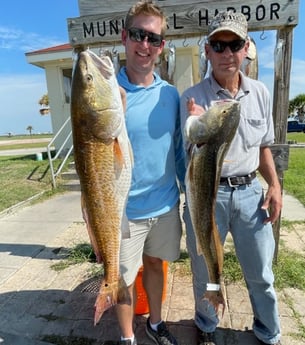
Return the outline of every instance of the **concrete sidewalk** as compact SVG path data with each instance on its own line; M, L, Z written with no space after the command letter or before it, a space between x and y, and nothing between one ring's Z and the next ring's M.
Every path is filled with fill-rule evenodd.
M69 249L80 243L89 241L81 213L79 192L67 192L30 206L25 206L1 217L0 224L0 343L6 345L41 345L45 344L101 345L106 340L119 338L119 331L113 309L106 312L99 325L93 327L93 308L96 296L90 293L81 291L87 285L93 263L85 263L71 266L61 271L55 271L51 265L60 262ZM180 345L196 345L196 331L193 320L194 311L191 276L183 275L169 269L166 300L163 305L163 317L172 333L176 336ZM242 283L226 285L227 309L216 333L219 345L259 345L252 332L252 313L246 288ZM298 345L302 342L296 338L301 329L305 327L304 292L294 289L285 289L278 293L283 335L282 345ZM281 239L289 249L305 251L305 224L298 224L291 230L282 230ZM288 220L305 220L305 208L293 198L285 195L282 217ZM152 344L145 334L145 324L147 315L137 315L136 320L136 334L139 345L148 345ZM185 246L183 237L182 248Z

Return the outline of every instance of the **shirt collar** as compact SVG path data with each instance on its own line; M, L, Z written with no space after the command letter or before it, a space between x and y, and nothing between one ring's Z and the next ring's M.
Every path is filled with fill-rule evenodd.
M240 71L239 73L241 79L240 88L235 98L235 99L239 100L241 98L249 94L250 90L250 85L247 77ZM220 98L225 98L220 95L224 95L230 98L232 98L228 92L222 87L221 87L215 79L211 71L210 74L210 84L212 89L214 93L220 96Z

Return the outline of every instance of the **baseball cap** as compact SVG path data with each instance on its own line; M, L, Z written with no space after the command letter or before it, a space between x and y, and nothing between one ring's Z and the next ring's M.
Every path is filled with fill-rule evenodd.
M223 31L229 31L234 33L242 39L246 40L248 33L247 34L248 26L247 21L245 16L241 13L234 12L231 10L226 12L220 12L209 22L208 29L208 39L210 39L215 33Z

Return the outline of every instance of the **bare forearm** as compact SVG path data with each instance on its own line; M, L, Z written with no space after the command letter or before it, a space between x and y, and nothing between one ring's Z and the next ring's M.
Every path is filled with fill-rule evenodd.
M264 202L262 206L263 209L270 209L270 216L264 221L274 223L279 217L282 206L282 195L281 188L277 174L272 154L270 148L266 147L262 147L260 150L260 162L259 171L267 183L268 185L268 189L265 196Z
M279 188L280 188L280 186L277 174L276 169L273 158L272 153L269 147L261 147L260 152L260 163L259 168L258 170L269 186L273 186Z

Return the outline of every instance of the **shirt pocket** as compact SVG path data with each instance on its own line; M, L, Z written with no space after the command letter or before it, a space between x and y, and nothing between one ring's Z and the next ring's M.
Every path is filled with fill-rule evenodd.
M244 118L244 132L245 138L244 136L246 150L251 148L252 147L256 147L261 145L262 139L265 135L267 130L267 123L265 119L258 119Z

